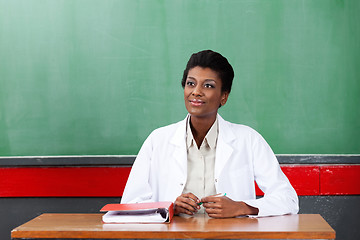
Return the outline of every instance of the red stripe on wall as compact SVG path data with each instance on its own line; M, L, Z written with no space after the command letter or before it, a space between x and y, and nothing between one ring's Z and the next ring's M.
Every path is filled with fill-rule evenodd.
M119 197L122 195L131 167L21 167L17 168L0 168L0 197ZM337 195L360 194L360 165L333 165L329 166L313 165L282 165L282 169L299 195ZM262 195L260 190L257 187L257 194Z
M106 197L118 197L122 195L131 167L45 167L35 168L31 167L29 168L0 168L0 197L78 197L82 196L91 197L99 196Z
M313 166L309 165L309 166L294 165L292 166L283 166L282 169L284 173L288 178L290 182L296 191L298 195L318 195L320 192L319 187L320 183L319 172L320 172L318 166Z
M298 195L319 195L320 191L319 188L319 180L320 182L319 173L320 171L318 166L314 165L282 165L281 168L284 173L288 178L290 182L296 191ZM256 196L262 196L263 192L259 189L256 184Z
M320 166L320 179L321 183L320 187L321 195L356 195L360 194L360 165L345 165L335 166L337 165L327 166Z

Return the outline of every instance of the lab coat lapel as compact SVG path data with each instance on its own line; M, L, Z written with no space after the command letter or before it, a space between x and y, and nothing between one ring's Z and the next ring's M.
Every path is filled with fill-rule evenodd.
M182 177L184 181L186 181L187 173L187 160L186 139L186 122L187 118L184 119L186 120L181 121L172 138L170 142L172 144L175 146L174 152L173 156L175 160L175 165L176 163L179 168L180 172L179 172Z
M215 179L218 179L223 169L227 162L230 158L233 152L233 148L231 144L231 143L235 138L235 136L229 127L229 123L227 122L218 114L219 130L217 144L216 152L215 169Z

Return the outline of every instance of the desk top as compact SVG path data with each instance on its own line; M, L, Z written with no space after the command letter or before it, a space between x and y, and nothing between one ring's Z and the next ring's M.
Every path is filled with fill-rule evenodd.
M34 219L14 229L11 233L11 237L20 239L25 238L29 239L34 238L89 238L93 239L100 238L202 238L224 239L243 238L267 238L271 239L288 238L335 239L335 232L319 214L304 214L259 218L250 218L246 217L242 218L214 219L204 214L199 214L192 217L186 217L174 216L172 223L152 224L104 224L101 218L103 214L42 214Z

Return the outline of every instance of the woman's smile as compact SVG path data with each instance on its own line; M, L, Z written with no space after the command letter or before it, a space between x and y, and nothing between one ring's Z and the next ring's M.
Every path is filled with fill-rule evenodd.
M194 100L190 100L190 103L194 106L201 106L205 104L205 102L199 99L192 99Z

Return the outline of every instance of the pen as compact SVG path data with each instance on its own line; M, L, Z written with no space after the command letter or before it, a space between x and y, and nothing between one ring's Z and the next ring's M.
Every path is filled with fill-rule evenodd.
M223 194L221 193L218 194L213 196L215 197L219 197L226 196L226 193ZM200 202L196 204L199 206L203 204L203 203L204 202Z

